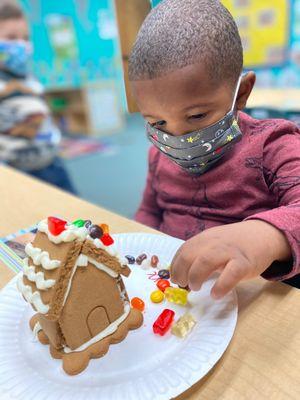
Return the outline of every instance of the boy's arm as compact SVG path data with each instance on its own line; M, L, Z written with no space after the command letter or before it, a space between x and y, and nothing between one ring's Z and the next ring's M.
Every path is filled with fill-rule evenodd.
M147 178L146 185L144 192L142 201L136 213L135 217L136 221L156 229L159 229L160 224L162 220L162 212L157 203L157 193L154 187L154 178L159 156L159 151L152 146L149 151L149 157L148 155L149 162L149 166Z
M261 276L271 280L280 280L287 279L295 275L300 273L300 132L294 124L287 123L285 129L272 134L266 142L264 149L264 158L263 163L265 179L270 191L275 195L277 199L278 207L270 210L253 215L246 220L259 220L267 222L282 232L290 245L292 257L288 263L274 262Z

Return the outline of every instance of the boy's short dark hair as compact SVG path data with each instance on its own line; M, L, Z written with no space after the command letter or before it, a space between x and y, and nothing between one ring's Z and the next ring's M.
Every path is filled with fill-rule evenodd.
M3 21L13 19L17 19L24 18L24 14L20 6L16 3L12 1L0 1L0 21Z
M233 83L237 81L243 67L243 49L237 26L231 14L218 0L164 0L148 14L139 32L131 53L129 61L129 80L135 80L152 79L186 66L198 63L204 63L208 71L210 78L217 82L221 80L226 80Z

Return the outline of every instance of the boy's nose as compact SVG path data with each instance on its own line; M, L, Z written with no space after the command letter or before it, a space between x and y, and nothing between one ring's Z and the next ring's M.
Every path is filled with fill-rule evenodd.
M186 125L186 124L179 122L168 122L165 127L164 131L169 134L175 136L180 136L188 133L191 132Z

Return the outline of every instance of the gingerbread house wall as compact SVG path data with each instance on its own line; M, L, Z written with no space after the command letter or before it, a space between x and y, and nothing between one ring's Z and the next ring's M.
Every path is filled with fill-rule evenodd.
M120 291L117 283L117 279L98 269L89 262L87 267L78 267L72 281L71 288L59 320L59 325L67 346L73 350L77 348L105 329L109 325L121 316L124 312L124 303L120 296Z

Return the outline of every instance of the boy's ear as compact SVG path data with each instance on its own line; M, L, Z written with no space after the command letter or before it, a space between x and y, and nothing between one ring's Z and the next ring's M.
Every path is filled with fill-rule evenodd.
M249 97L251 93L254 86L256 80L256 76L254 72L250 71L245 74L242 78L239 91L238 93L236 105L238 110L243 110L246 106Z

